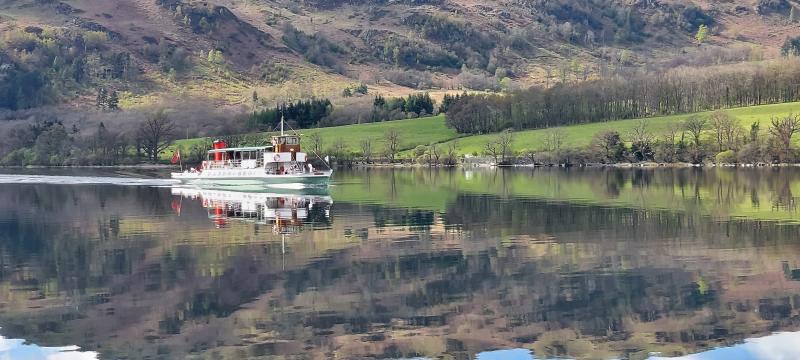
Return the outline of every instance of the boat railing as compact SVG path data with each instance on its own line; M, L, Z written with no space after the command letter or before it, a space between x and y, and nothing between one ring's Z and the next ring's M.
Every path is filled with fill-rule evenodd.
M257 159L252 159L240 160L209 160L204 162L203 165L204 169L228 169L232 168L241 169L250 169L263 167L263 160Z

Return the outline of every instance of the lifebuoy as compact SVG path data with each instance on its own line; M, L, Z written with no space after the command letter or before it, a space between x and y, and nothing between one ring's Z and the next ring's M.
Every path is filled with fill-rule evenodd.
M275 154L273 158L274 161L278 162L280 159L281 158L279 154Z

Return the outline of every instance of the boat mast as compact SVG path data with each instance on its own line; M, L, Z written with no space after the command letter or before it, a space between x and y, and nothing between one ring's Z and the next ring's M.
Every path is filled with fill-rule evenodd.
M281 136L284 136L284 122L285 118L282 114L280 126Z

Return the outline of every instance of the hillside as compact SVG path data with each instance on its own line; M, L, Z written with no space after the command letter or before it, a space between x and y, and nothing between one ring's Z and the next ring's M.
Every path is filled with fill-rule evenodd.
M735 2L679 1L564 0L468 1L436 0L358 1L218 0L210 1L162 0L0 0L0 62L4 63L0 76L11 79L35 77L32 85L18 89L3 107L12 109L54 104L92 105L99 88L118 93L120 108L148 107L168 99L201 98L219 107L264 106L280 101L314 97L339 97L344 88L364 82L372 94L401 95L420 89L495 89L587 79L607 72L644 67L671 67L683 64L702 65L775 57L787 37L800 35L790 16L793 2L782 0L756 0ZM698 48L693 37L700 25L710 26L710 37ZM255 105L252 92L259 94Z

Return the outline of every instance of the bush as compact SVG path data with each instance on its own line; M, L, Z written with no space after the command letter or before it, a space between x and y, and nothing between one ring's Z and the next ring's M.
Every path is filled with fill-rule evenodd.
M426 89L434 86L431 74L428 72L413 70L393 70L387 72L383 75L385 79L395 84L412 88L421 89Z
M339 70L339 62L336 56L346 52L338 45L328 40L325 36L320 33L308 35L293 26L288 22L283 25L283 35L282 39L285 44L292 49L302 54L306 60L315 64Z
M800 36L795 37L787 37L781 49L781 53L785 56L795 56L800 55Z
M718 164L733 164L737 163L737 158L736 153L732 150L727 150L717 154L715 157L715 162Z
M737 154L737 159L738 163L753 164L764 161L761 149L758 143L752 142L742 147Z

